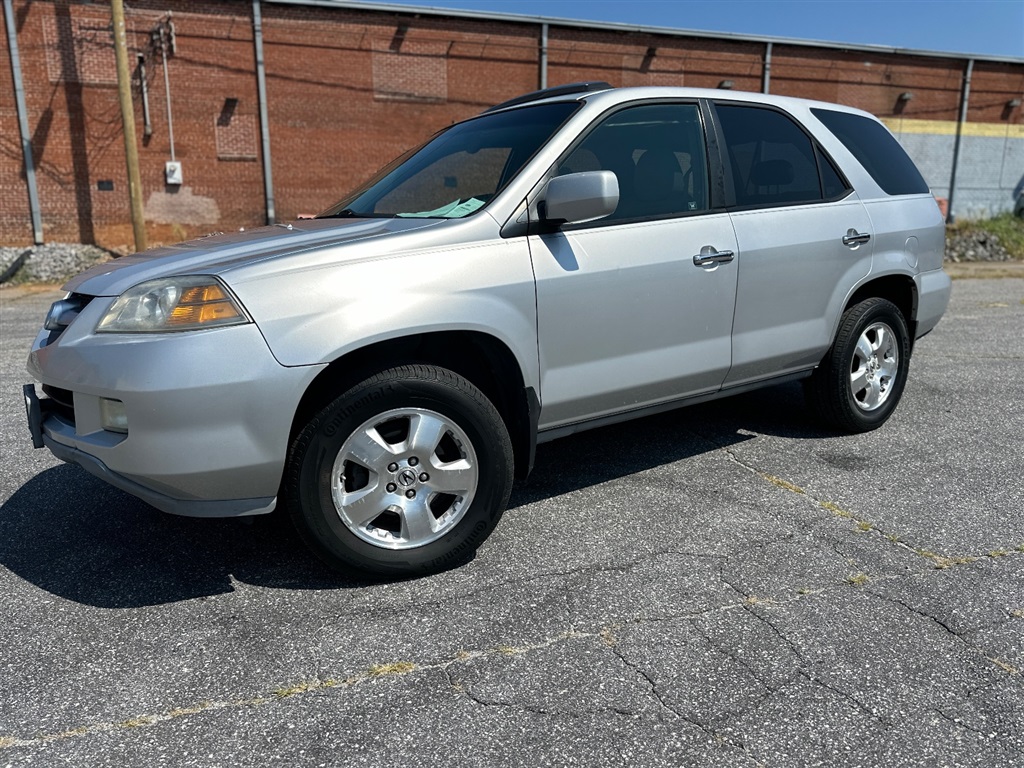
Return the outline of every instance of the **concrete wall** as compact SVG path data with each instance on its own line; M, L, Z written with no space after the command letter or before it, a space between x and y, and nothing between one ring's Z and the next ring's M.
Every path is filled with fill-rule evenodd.
M954 215L963 218L987 218L1012 209L1016 198L1024 187L1024 127L1010 124L966 123L962 133L956 194L954 200ZM957 127L956 122L889 119L887 123L919 167L937 197L948 197L954 144Z
M501 20L282 5L267 1L262 4L274 190L279 221L321 210L388 161L442 127L500 101L539 87L540 25ZM151 242L169 242L209 232L264 224L265 207L251 3L238 0L133 0L127 11L130 56L145 56L153 134L144 139L140 92L136 77L135 104L147 228ZM80 0L15 0L14 8L46 239L126 246L132 242L108 5ZM965 60L776 43L773 49L771 92L857 105L885 118L917 160L937 195L947 196L953 130L957 120ZM766 45L762 42L585 28L569 24L550 26L548 84L600 78L614 85L677 85L712 87L731 79L736 89L760 91ZM954 214L972 217L1010 208L1024 169L1022 108L1006 108L1007 102L1024 94L1024 63L978 61L975 66ZM0 50L0 244L24 244L32 238L4 29ZM179 187L164 184L164 163L171 158L163 63L148 34L172 9L178 50L168 62L176 157L183 164L184 184ZM910 91L914 98L900 103L899 94Z

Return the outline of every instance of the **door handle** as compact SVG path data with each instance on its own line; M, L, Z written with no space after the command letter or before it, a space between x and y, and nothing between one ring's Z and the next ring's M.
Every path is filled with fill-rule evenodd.
M871 235L867 233L860 234L852 227L842 239L843 244L850 247L855 247L870 241Z
M701 250L700 254L693 256L693 263L697 266L706 266L712 264L728 263L734 260L735 256L733 251L717 251L713 246L704 246Z

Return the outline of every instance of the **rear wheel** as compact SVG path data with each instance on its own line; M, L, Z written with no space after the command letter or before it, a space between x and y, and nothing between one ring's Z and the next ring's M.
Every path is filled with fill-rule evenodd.
M316 415L294 441L287 472L287 496L290 513L303 540L333 567L390 576L430 573L468 560L497 524L508 500L512 482L512 449L505 425L495 408L474 385L449 370L428 366L410 366L386 370L350 389Z
M910 355L910 341L906 321L898 308L886 299L872 298L856 304L844 313L834 343L813 376L807 381L806 390L809 405L823 421L850 432L865 432L879 427L889 418L901 398L907 377Z

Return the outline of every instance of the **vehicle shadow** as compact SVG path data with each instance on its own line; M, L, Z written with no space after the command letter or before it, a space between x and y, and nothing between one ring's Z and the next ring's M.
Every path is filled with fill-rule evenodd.
M103 608L127 608L168 603L233 591L232 580L302 589L357 586L331 571L306 549L283 516L241 519L194 519L165 514L119 490L107 485L75 465L62 465L44 471L22 486L0 508L0 563L25 580L60 597Z
M744 442L752 438L752 433L797 439L819 439L837 436L838 432L822 429L807 413L800 384L786 384L580 433L539 446L534 469L527 481L516 486L509 503L509 509L645 470Z
M44 471L22 486L0 508L0 563L26 581L57 596L96 607L118 609L157 605L231 592L233 580L275 589L344 589L365 586L371 581L356 581L333 572L307 550L282 514L243 519L193 519L164 514L95 478L74 465L62 465ZM799 387L780 387L575 435L539 447L537 465L530 480L516 485L509 506L511 515L517 507L733 445L753 438L747 432L809 438L826 437L803 416Z

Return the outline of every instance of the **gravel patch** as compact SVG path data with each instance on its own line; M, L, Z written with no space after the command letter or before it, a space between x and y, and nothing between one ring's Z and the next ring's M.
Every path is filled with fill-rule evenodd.
M99 247L91 245L63 243L49 243L41 246L23 247L0 247L0 275L4 278L0 282L11 283L37 282L46 283L60 283L94 265L112 257L111 253Z
M967 262L1000 262L1011 261L1012 257L1003 245L997 235L983 231L947 232L947 238L945 256L946 260L954 263Z

